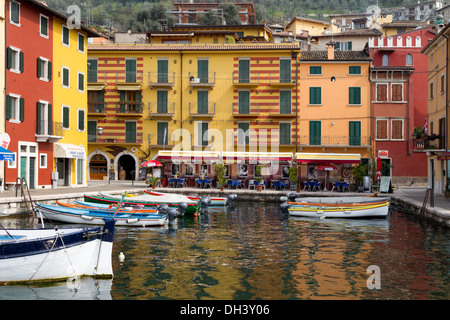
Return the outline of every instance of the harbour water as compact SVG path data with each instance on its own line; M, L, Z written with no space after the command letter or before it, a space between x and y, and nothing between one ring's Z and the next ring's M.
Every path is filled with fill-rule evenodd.
M283 218L278 204L260 203L237 203L234 208L210 208L208 214L196 217L188 216L178 220L175 225L155 228L135 228L117 227L114 241L113 256L114 280L83 279L70 282L43 286L0 286L0 299L86 299L141 300L163 299L190 300L286 300L290 299L309 300L321 299L372 300L382 299L397 300L448 300L450 291L449 280L449 263L450 233L448 229L432 222L422 221L414 215L393 211L387 219L356 220ZM30 218L8 218L0 221L5 228L10 223L31 224ZM121 251L125 257L123 261L118 258Z

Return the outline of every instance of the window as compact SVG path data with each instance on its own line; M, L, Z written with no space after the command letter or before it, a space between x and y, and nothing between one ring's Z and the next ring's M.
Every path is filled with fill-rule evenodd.
M239 62L239 83L249 83L250 81L250 60L248 59L240 59Z
M86 52L85 51L85 37L84 35L79 33L78 36L78 51L82 53Z
M349 105L360 105L361 103L361 88L359 87L349 87Z
M208 128L209 124L208 122L204 122L198 121L197 123L196 121L197 127L197 146L207 146L208 144Z
M389 56L387 55L383 55L382 60L382 66L389 66Z
M291 60L289 59L280 59L280 83L290 83L291 81Z
M104 102L104 97L105 91L101 90L103 91L88 91L88 112L93 113L102 113L105 111Z
M310 66L310 75L321 75L322 73L322 67L320 66Z
M440 77L441 85L441 89L440 93L443 94L445 93L445 74L441 74L441 79Z
M80 131L84 131L85 129L85 111L81 109L78 109L78 130Z
M361 75L361 66L349 66L349 74L352 75Z
M157 125L157 145L167 145L168 139L168 122L158 122Z
M198 77L200 81L200 83L207 83L209 82L208 78L209 72L209 61L206 59L198 59L197 63L197 67Z
M309 104L312 105L321 105L321 87L310 87L310 91Z
M401 84L393 84L392 83L391 88L392 101L403 101L403 85Z
M52 70L52 63L47 59L42 57L38 57L40 58L37 58L37 77L41 80L45 81L49 81L51 80Z
M387 101L387 84L377 84L376 87L376 101Z
M136 59L126 59L126 70L125 81L128 83L134 83L137 81L136 76L137 76L136 71L137 71L136 66L137 66L136 63L137 63Z
M18 2L12 1L10 3L10 22L13 24L20 26L20 5Z
M96 83L98 75L97 76L98 70L98 61L95 59L88 59L88 68L87 66L88 74L88 83Z
M336 42L336 46L335 48L336 50L345 51L351 51L352 49L352 41L347 41L349 42Z
M42 152L39 156L39 168L43 169L47 168L47 154L43 153Z
M87 131L88 138L88 142L97 142L97 121L88 121L88 133ZM98 154L97 156L93 156L95 157L99 156Z
M69 46L70 42L70 29L68 27L64 26L62 26L62 44L66 46Z
M45 101L38 101L36 107L36 117L37 121L36 134L39 135L52 135L52 105Z
M309 124L309 144L312 145L321 145L321 121L310 121Z
M24 56L23 51L22 53L20 49L13 47L8 47L7 50L7 68L11 71L17 73L22 73L24 70Z
M361 122L359 121L349 121L349 145L361 145Z
M78 72L78 91L80 92L84 92L85 90L85 74L81 72Z
M168 112L168 91L160 90L158 90L157 93L157 113L162 114L167 114Z
M239 91L238 94L238 100L239 114L250 114L250 91Z
M137 129L137 123L134 121L127 121L125 124L125 142L128 143L136 143Z
M120 97L119 110L117 110L121 113L138 113L142 112L142 94L140 90L135 90L125 91L121 90L120 93Z
M62 125L63 129L70 129L70 107L68 106L62 106Z
M291 97L291 91L283 90L281 90L280 93L280 114L291 114L291 104L292 106Z
M158 83L168 83L168 60L166 59L159 59L157 62L157 63Z
M62 86L66 88L70 88L69 86L70 84L69 79L70 75L70 71L69 68L65 67L62 67Z
M280 138L279 136L279 141L280 145L290 145L291 143L291 123L284 123L282 122L278 125L280 125L279 130Z
M23 122L24 120L24 99L19 96L20 95L10 94L11 95L6 95L6 120Z
M376 140L387 140L388 138L388 120L386 119L376 119Z
M44 38L48 38L49 36L49 29L48 31L49 25L49 18L41 14L40 17L40 35L44 37Z
M249 130L250 124L247 122L239 122L238 125L238 145L249 145L249 135L250 131Z
M403 140L403 119L391 119L391 135L392 133L391 139L394 140Z
M406 65L413 65L413 58L411 54L407 54L409 55L406 55Z
M434 83L432 82L430 82L429 87L429 98L430 100L434 98Z
M202 114L207 114L208 112L208 91L197 91L197 113Z

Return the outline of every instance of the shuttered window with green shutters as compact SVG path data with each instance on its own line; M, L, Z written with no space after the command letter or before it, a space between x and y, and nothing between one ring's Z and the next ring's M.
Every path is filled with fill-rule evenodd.
M136 143L137 127L137 126L136 122L132 121L129 121L125 123L126 125L126 134L125 132L126 143Z
M197 63L198 65L198 77L200 81L200 83L207 83L209 82L208 78L209 68L209 61L205 59L199 59Z
M322 67L320 66L310 66L310 72L308 72L312 75L321 75L322 73Z
M250 91L239 91L238 95L239 107L239 114L250 114Z
M63 120L62 125L64 129L69 129L70 127L70 108L67 106L63 106L62 108L62 112Z
M279 132L280 135L279 140L280 145L290 145L291 143L291 123L280 123Z
M97 140L97 121L88 121L88 142L96 142Z
M310 140L309 144L312 145L321 145L321 121L310 121L309 124L309 130Z
M248 145L249 143L249 128L250 124L247 122L239 122L238 125L238 144L241 145Z
M91 83L96 83L97 81L98 63L98 61L94 59L89 59L88 62L88 82Z
M39 135L52 135L52 106L53 105L44 103L38 102L37 101L36 108L36 133Z
M48 31L49 19L46 17L42 15L40 17L40 34L45 37L48 37Z
M64 67L62 69L62 86L65 87L69 88L69 76L70 72L68 68Z
M7 95L6 94L5 105L5 114L6 120L14 120L23 122L24 120L24 113L25 115L24 108L25 104L24 102L24 98Z
M84 73L79 72L78 75L78 91L83 92L85 91L85 77Z
M16 24L19 24L20 22L20 6L18 2L12 1L10 3L10 20Z
M208 112L208 91L197 91L197 112L200 114L207 114Z
M157 93L157 113L161 114L165 114L168 113L168 91L160 90L158 90Z
M168 122L158 122L157 125L157 145L167 145L168 135Z
M62 43L67 46L69 45L70 41L69 32L70 32L68 27L64 26L62 26Z
M291 60L289 59L280 59L280 83L290 83L291 81Z
M134 83L137 81L136 76L136 60L134 59L127 59L126 62L126 82L129 83Z
M250 81L250 60L246 59L242 59L240 60L239 61L239 83L249 83Z
M291 104L292 106L291 99L291 91L282 90L281 92L280 90L280 114L291 114Z
M360 75L361 73L361 66L349 66L349 74L356 75Z
M85 111L79 109L78 112L78 130L80 131L84 131L85 129Z
M349 87L349 104L352 105L360 105L361 103L361 88L359 87Z
M85 37L84 35L79 33L78 36L78 49L79 51L84 53L85 49Z
M350 121L349 124L349 145L361 145L361 122L359 121Z
M163 59L159 59L157 63L158 82L159 83L168 83L168 60Z
M208 131L209 123L207 122L198 122L198 126L197 131L198 129L198 136L197 134L198 140L198 146L207 146L208 144Z
M310 95L309 104L312 105L321 105L321 87L310 87Z
M20 72L20 73L24 72L24 53L21 51L8 47L7 50L7 65L6 65L8 69Z

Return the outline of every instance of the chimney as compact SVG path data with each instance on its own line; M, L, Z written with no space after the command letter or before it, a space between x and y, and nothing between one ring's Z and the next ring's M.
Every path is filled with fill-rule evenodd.
M327 50L328 60L334 60L335 51L335 47L336 43L333 41L331 41L326 44L327 46Z

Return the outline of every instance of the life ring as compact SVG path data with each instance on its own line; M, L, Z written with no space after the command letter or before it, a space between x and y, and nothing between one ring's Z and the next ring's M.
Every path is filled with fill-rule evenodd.
M114 208L112 207L117 207L117 204L113 204L115 203L109 205L109 209Z
M134 154L137 150L137 147L131 147L130 151L131 150Z

